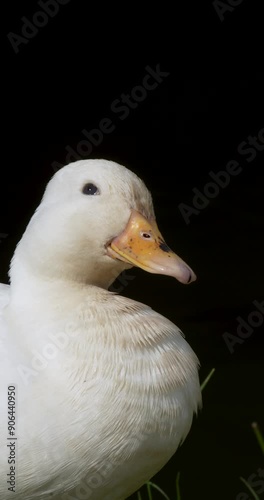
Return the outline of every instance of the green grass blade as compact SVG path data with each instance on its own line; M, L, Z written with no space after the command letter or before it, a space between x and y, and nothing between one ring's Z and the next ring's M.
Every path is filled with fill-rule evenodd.
M248 489L255 500L260 500L260 498L255 492L247 481L242 477L240 477L240 479L245 485Z
M254 433L255 435L262 452L264 455L264 438L260 430L259 426L257 422L253 422L251 425Z
M208 375L201 385L201 391L203 391L203 390L208 383L215 371L215 368L213 368Z
M151 489L151 483L148 482L146 485L147 487L148 496L148 500L153 500Z
M137 494L137 498L138 500L142 500L142 497L140 491L138 491Z
M181 500L180 487L179 483L180 477L180 472L178 472L176 478L176 500Z
M157 490L166 500L170 500L170 499L163 490L154 483L153 483L149 481L147 484L147 487L150 487Z

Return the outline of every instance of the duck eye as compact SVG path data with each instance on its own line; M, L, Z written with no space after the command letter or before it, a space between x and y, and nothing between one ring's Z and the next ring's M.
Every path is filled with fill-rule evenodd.
M95 185L92 183L88 183L84 185L82 189L82 193L86 195L96 195L100 194L99 190L96 185Z

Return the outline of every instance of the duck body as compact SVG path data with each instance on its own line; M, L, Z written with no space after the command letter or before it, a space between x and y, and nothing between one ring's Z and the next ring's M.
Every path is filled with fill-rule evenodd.
M47 206L43 205L36 212L15 252L11 267L11 286L2 285L0 289L1 376L0 439L1 446L0 465L0 499L7 500L12 496L16 500L50 499L55 500L122 500L134 492L165 465L189 432L194 414L201 402L197 358L180 331L174 324L146 305L108 291L109 282L129 263L105 255L102 250L101 266L89 266L89 259L95 255L92 242L88 258L82 248L82 226L76 229L76 223L69 226L75 230L75 238L69 238L65 226L55 234L52 244L47 238L50 230L53 235L53 224L60 228L58 221L62 221L60 207L52 203ZM16 388L16 486L12 493L8 491L7 474L9 470L7 436L7 390L9 386ZM140 207L131 204L119 229L127 222L130 211ZM67 256L74 253L78 245L80 260L74 261ZM55 209L57 216L46 221L47 211ZM111 237L121 233L111 228ZM112 239L104 234L104 242ZM60 245L64 235L65 246Z

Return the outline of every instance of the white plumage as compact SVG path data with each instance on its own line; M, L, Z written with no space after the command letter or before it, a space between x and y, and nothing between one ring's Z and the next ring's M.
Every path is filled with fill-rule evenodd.
M32 218L14 254L10 272L11 286L0 285L0 402L0 498L20 500L121 500L133 493L168 461L189 431L194 413L201 402L197 358L177 327L167 319L142 303L111 293L107 289L119 273L135 264L146 270L171 275L186 283L195 278L190 268L166 247L155 223L151 196L143 183L135 174L118 164L104 160L83 160L67 166L57 172L48 185L42 201ZM11 468L8 463L7 390L9 385L16 385L16 447L15 492L8 491L7 474ZM93 196L82 190L87 184L99 189Z

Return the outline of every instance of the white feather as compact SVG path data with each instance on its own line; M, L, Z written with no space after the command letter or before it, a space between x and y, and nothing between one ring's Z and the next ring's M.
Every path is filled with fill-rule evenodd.
M130 266L106 256L105 243L123 230L133 208L149 217L154 215L151 197L143 182L125 167L103 160L85 160L67 166L57 173L49 183L42 201L30 222L15 252L10 270L11 286L0 285L0 338L1 342L0 429L1 454L0 459L0 499L7 500L12 497L16 500L73 500L121 500L134 492L169 460L189 431L193 416L201 402L197 358L177 327L168 320L145 305L109 292L107 288L120 272ZM10 466L8 462L7 385L16 385L16 486L13 494L8 491L7 475ZM100 187L100 196L84 196L80 190L85 182L92 182Z

